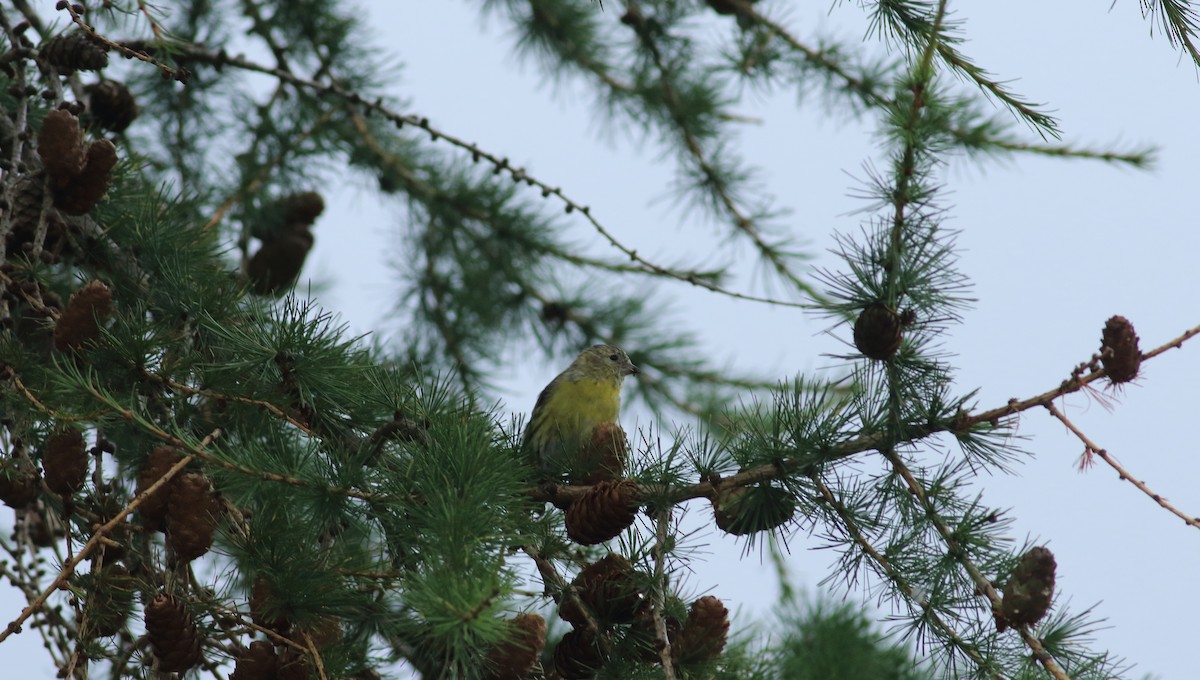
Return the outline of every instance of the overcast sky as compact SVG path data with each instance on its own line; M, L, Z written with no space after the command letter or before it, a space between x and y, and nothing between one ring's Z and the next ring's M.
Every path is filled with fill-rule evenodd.
M977 302L946 338L962 393L978 387L981 408L1052 389L1098 348L1101 328L1109 315L1123 314L1133 321L1147 350L1200 323L1197 194L1200 189L1200 90L1195 69L1139 14L1139 2L1120 0L1115 3L951 3L969 38L962 50L1031 101L1045 102L1060 120L1067 143L1162 147L1153 171L1136 171L1094 162L1023 158L1001 163L952 159L943 173L948 226L961 230L961 269L971 277ZM534 68L512 55L513 38L500 21L481 22L478 1L365 1L376 43L404 65L392 92L413 102L409 111L520 165L584 203L627 244L653 261L670 262L725 246L722 228L682 216L667 197L674 172L662 149L629 135L603 136L588 96L574 83L553 91ZM1195 677L1193 615L1200 598L1192 582L1200 556L1200 536L1101 465L1082 475L1075 467L1083 446L1042 410L1025 413L1017 430L1036 457L1011 476L980 479L984 503L1013 509L1015 542L1035 536L1055 552L1060 590L1076 612L1098 603L1096 614L1109 620L1097 644L1166 679ZM738 151L764 169L764 182L791 215L783 221L820 256L815 264L836 269L840 262L826 254L834 233L854 234L864 219L856 192L865 164L884 159L873 122L832 115L815 99L798 108L794 91L743 100L736 110L764 122L743 128ZM1200 341L1147 363L1138 382L1115 396L1111 413L1083 393L1060 404L1072 419L1138 476L1185 511L1200 515L1200 453L1195 442ZM359 331L396 332L386 313L398 288L389 267L405 256L395 248L400 210L377 199L371 187L342 183L331 187L306 274L331 285L320 300ZM799 373L826 375L842 365L825 355L843 347L823 332L829 323L797 312L725 299L680 285L662 284L657 293L676 304L681 322L693 324L717 362L783 379ZM755 555L740 560L740 545L708 530L687 587L720 597L746 621L767 615L778 594L772 570ZM802 38L831 34L857 40L867 27L857 3L794 3L778 0L761 3L769 16L786 7L787 23ZM871 601L864 593L817 585L831 571L833 555L811 536L792 536L789 567L796 585L811 592ZM514 357L510 373L500 377L504 409L527 414L537 392L561 368ZM48 669L36 632L29 631L0 645L0 660L23 659ZM567 235L596 253L613 255L581 219ZM15 614L21 603L10 589L0 589L0 610ZM730 287L761 292L753 266ZM633 408L624 417L626 429L651 423L648 414ZM605 2L607 16L617 22L619 1ZM708 518L706 506L689 511L698 523ZM712 31L732 30L733 21L713 22Z

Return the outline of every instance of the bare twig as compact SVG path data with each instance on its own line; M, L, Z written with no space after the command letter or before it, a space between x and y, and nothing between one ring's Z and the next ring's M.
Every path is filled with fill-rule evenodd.
M1172 513L1194 528L1200 529L1200 518L1190 516L1175 507L1159 494L1150 489L1145 483L1133 476L1110 455L1107 450L1098 446L1058 409L1052 403L1048 403L1044 406L1051 414L1065 425L1086 447L1085 455L1093 454L1098 456L1118 473L1121 480L1129 482L1153 500L1160 506Z

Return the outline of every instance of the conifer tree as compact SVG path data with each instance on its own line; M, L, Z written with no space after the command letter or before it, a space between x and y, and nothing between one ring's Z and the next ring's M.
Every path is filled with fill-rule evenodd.
M679 196L753 251L775 294L741 288L726 268L657 261L622 243L573 191L471 141L471 130L443 129L388 89L389 72L351 5L325 0L110 0L48 5L16 0L0 9L0 232L5 238L0 274L0 495L14 531L1 537L0 584L20 590L28 606L4 613L0 650L13 635L40 635L61 677L382 678L748 678L797 677L787 664L814 664L813 644L872 650L901 677L918 677L904 651L881 649L855 617L836 619L848 631L818 644L802 620L777 648L734 623L717 585L699 598L680 585L692 555L680 548L679 509L710 506L713 527L757 546L804 529L829 539L846 583L868 582L938 673L962 677L1117 678L1126 671L1117 659L1084 643L1095 621L1059 596L1053 552L1012 535L1004 514L968 489L978 474L1004 472L1025 453L1011 440L1016 415L1040 407L1075 429L1054 403L1060 396L1136 379L1142 363L1200 333L1200 328L1144 346L1127 318L1108 318L1099 351L1040 393L999 405L978 404L937 342L971 301L946 219L941 165L945 156L1048 157L1143 168L1151 153L1064 146L1056 119L971 58L945 0L859 2L888 57L856 44L809 44L786 22L783 3L748 0L482 0L477 7L515 29L521 53L551 78L583 83L611 119L643 131L674 150ZM784 86L819 92L836 110L879 120L888 149L862 189L869 213L860 232L839 236L838 262L815 273L735 143L737 88ZM623 346L643 372L632 393L662 420L695 423L669 441L603 426L580 454L605 463L576 480L543 480L521 450L522 422L492 403L493 373L513 347L534 347L553 365L598 341ZM402 336L389 346L355 337L296 287L325 209L322 179L350 171L405 209ZM835 379L742 375L696 353L696 330L663 321L667 301L643 294L640 282L663 281L825 318L850 347ZM1143 0L1143 14L1196 64L1197 11L1183 0ZM593 257L559 235L564 220L585 222L616 256ZM722 17L720 45L700 38L694 20ZM1200 523L1138 481L1137 487L1196 529ZM1135 479L1077 428L1088 453ZM953 450L932 452L934 437L953 442Z

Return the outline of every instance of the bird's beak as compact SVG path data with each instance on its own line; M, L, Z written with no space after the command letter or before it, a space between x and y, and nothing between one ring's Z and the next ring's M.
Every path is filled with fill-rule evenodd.
M635 365L630 362L627 369L628 370L628 374L633 375L637 375L641 373L640 369Z

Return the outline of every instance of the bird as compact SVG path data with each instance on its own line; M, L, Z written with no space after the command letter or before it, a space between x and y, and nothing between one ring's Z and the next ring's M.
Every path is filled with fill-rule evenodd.
M598 426L617 423L620 406L621 389L624 378L640 372L623 350L612 345L602 344L584 349L569 366L551 381L540 393L525 431L522 448L546 480L589 473L581 456L581 448L590 441L593 432Z

